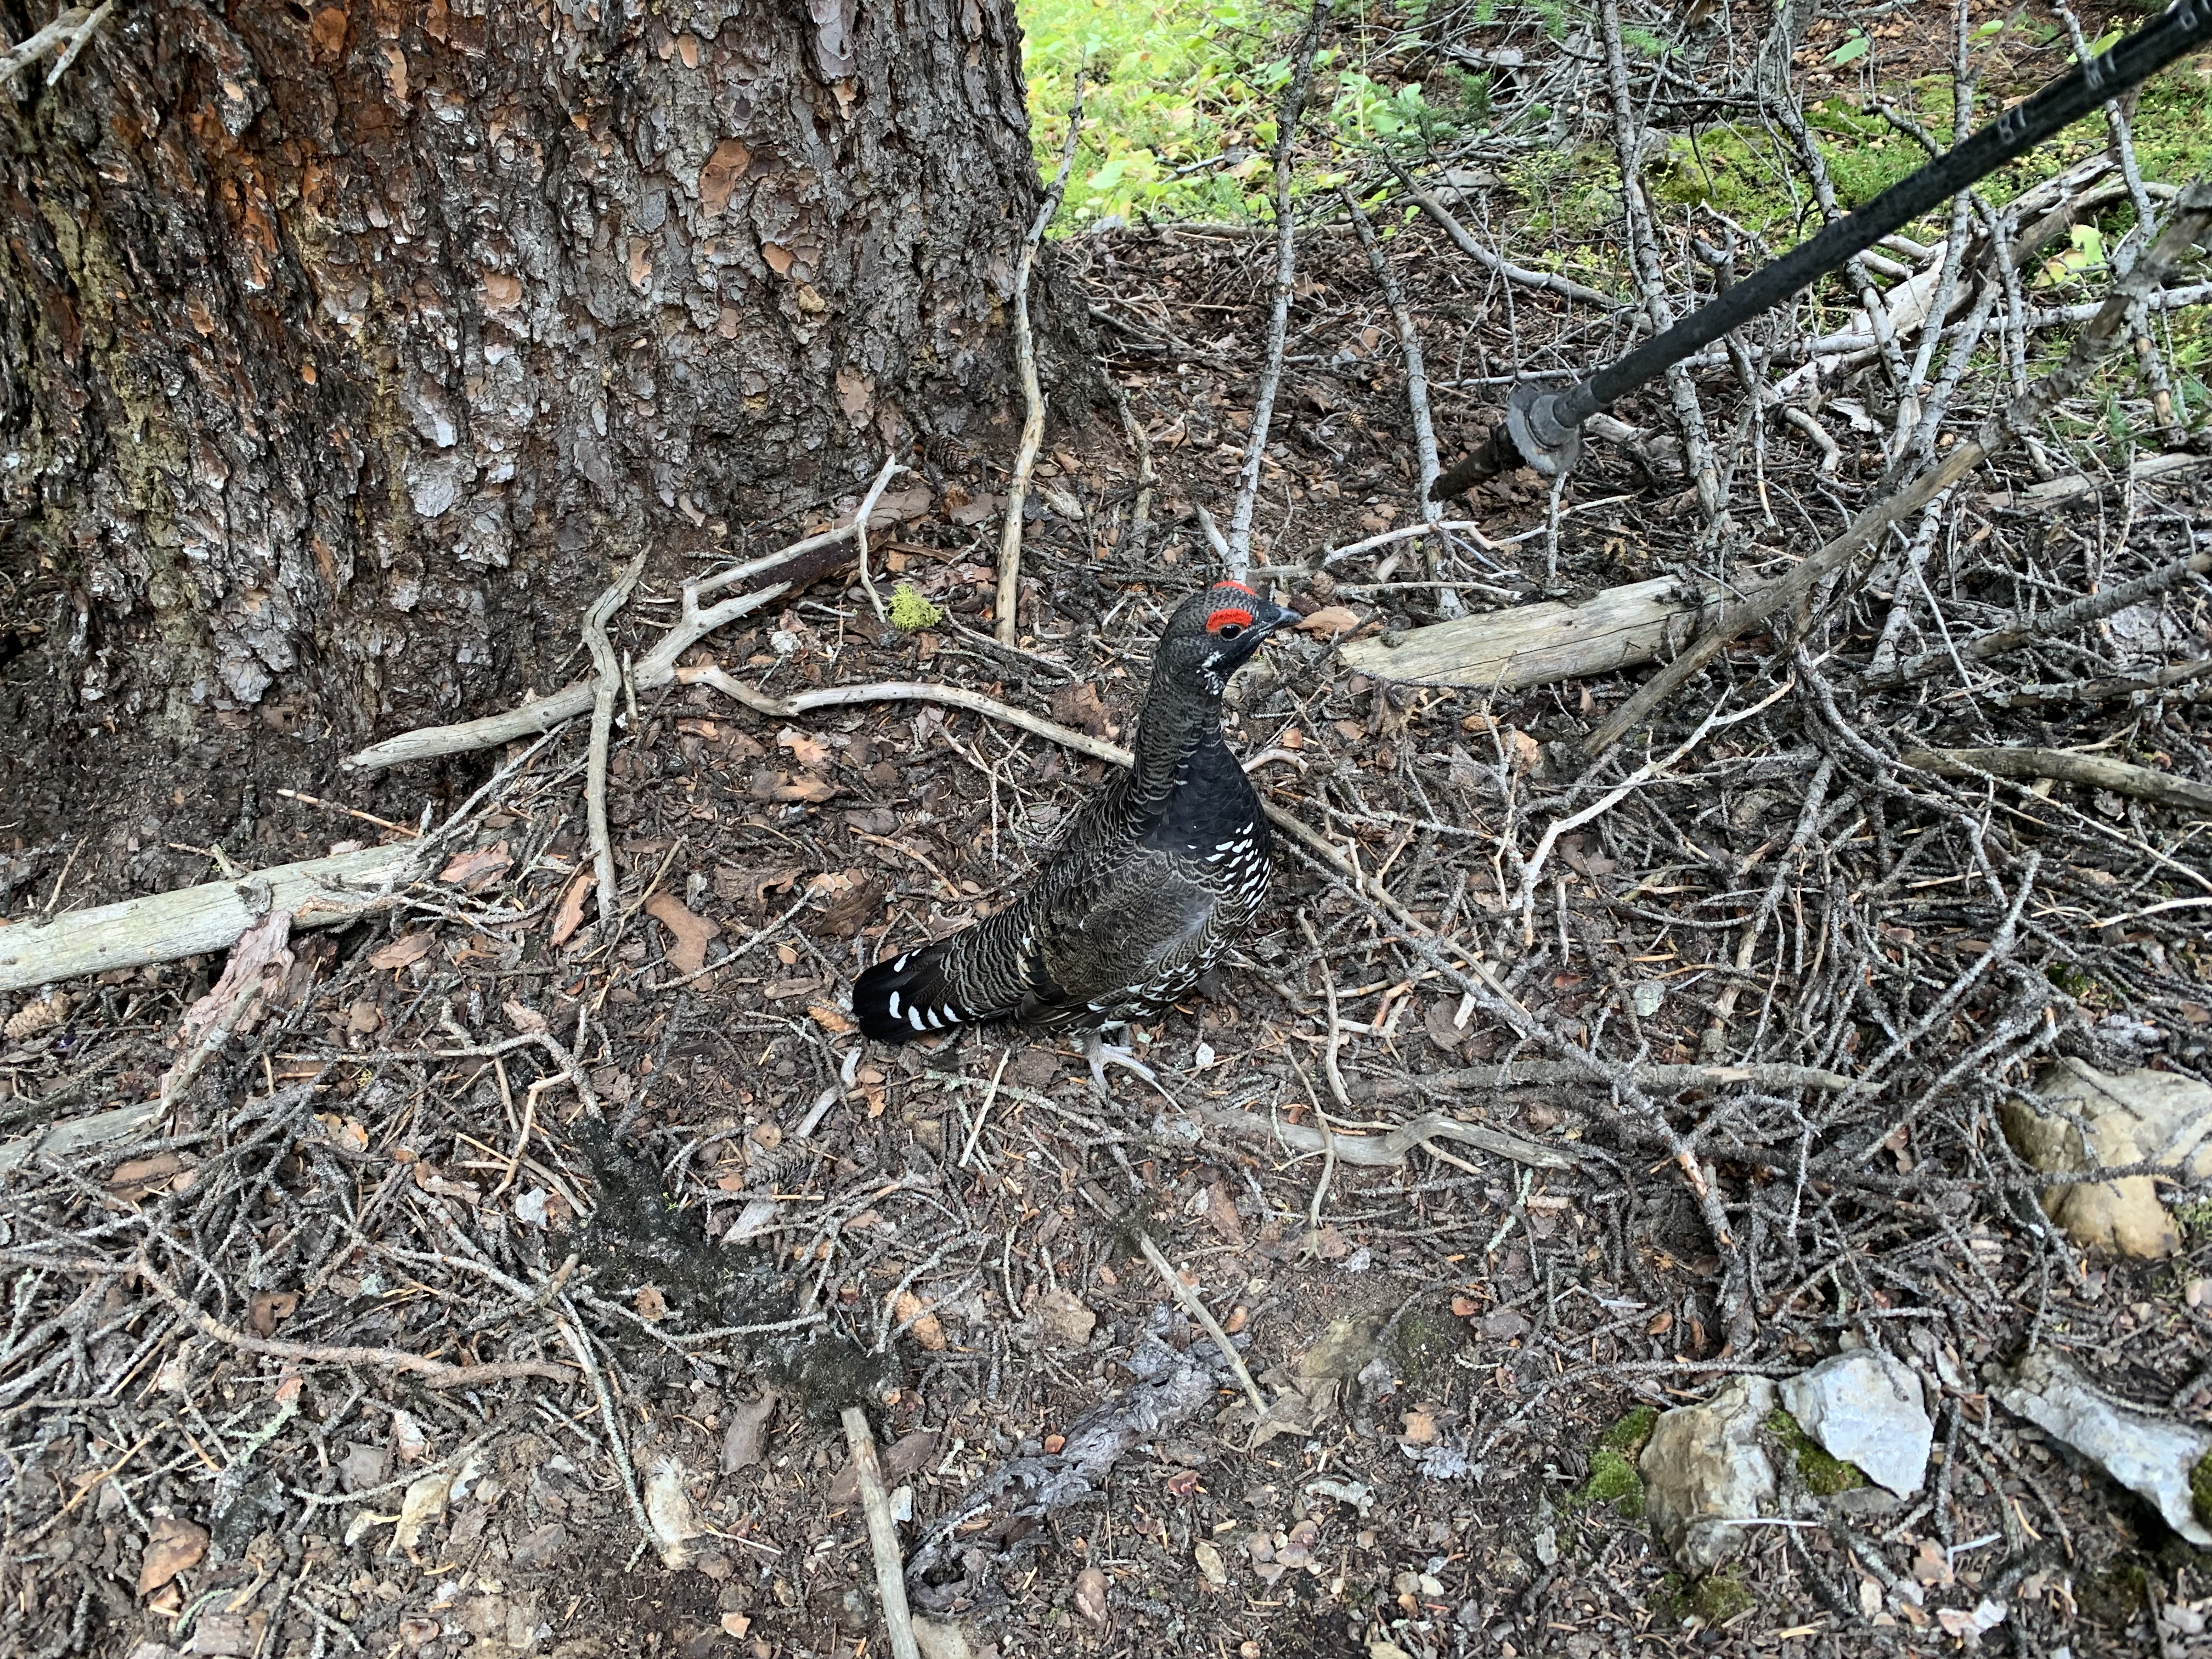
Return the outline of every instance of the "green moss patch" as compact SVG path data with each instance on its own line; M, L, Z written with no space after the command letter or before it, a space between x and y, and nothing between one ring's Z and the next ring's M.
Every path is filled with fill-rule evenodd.
M1793 1463L1798 1477L1807 1489L1816 1496L1826 1497L1866 1486L1866 1478L1853 1463L1836 1458L1820 1447L1787 1411L1777 1407L1764 1425Z
M1655 1407L1641 1405L1608 1427L1590 1455L1589 1476L1582 1488L1569 1500L1570 1510L1607 1505L1631 1520L1641 1516L1644 1507L1644 1486L1636 1462L1659 1414Z

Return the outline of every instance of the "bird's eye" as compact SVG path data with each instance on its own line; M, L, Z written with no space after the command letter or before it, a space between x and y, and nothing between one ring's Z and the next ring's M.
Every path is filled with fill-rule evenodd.
M1239 636L1243 630L1241 625L1231 623L1224 626L1220 630L1220 637L1226 639L1234 639Z

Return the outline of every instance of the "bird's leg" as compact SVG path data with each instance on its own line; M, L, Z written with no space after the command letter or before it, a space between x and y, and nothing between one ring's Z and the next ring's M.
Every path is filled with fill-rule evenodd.
M1085 1052L1096 1091L1103 1102L1111 1099L1105 1080L1105 1067L1109 1065L1117 1065L1130 1070L1175 1104L1175 1097L1161 1085L1153 1069L1137 1058L1131 1048L1105 1042L1102 1033L1094 1031L1086 1037Z

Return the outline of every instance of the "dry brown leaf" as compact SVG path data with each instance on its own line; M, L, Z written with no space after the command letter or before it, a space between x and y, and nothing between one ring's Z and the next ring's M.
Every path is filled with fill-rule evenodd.
M1245 1235L1233 1202L1228 1196L1218 1182L1209 1184L1206 1210L1207 1221L1231 1248L1240 1252L1247 1247Z
M1362 625L1363 618L1355 611L1345 606L1327 606L1307 616L1296 625L1299 630L1318 635L1340 635L1354 631Z
M1424 1446L1434 1443L1438 1439L1439 1432L1432 1413L1426 1410L1416 1409L1401 1413L1403 1431L1400 1437L1401 1445Z
M669 1311L667 1301L664 1294L657 1286L647 1285L637 1291L633 1297L633 1308L640 1317L650 1322L657 1322L665 1318Z
M673 893L664 891L654 895L646 903L647 912L667 927L672 937L667 953L669 963L678 974L694 974L704 966L708 945L721 931L718 924L691 911Z
M544 1016L514 999L507 999L502 1005L502 1009L512 1028L520 1035L534 1035L548 1032L550 1025Z
M1532 735L1512 727L1504 733L1503 745L1509 766L1516 772L1528 772L1534 769L1541 759L1540 746Z
M130 1160L118 1167L108 1180L109 1190L113 1196L125 1203L135 1205L151 1192L163 1188L173 1178L183 1173L186 1166L175 1152L164 1152L147 1158Z
M1113 738L1119 730L1111 720L1095 684L1087 681L1054 690L1048 702L1054 720L1097 738Z
M990 520L997 514L1000 503L997 498L986 492L972 495L956 484L947 488L943 497L943 516L955 526L970 527Z
M939 1439L936 1431L925 1429L910 1431L879 1455L885 1489L893 1489L912 1478L930 1462ZM848 1460L831 1481L825 1500L833 1506L849 1504L859 1498L859 1485L856 1464Z
M1057 1289L1042 1294L1029 1316L1034 1331L1058 1346L1079 1351L1087 1344L1097 1324L1097 1316L1071 1291Z
M728 1420L722 1443L720 1465L723 1474L735 1474L759 1461L767 1428L779 1403L779 1397L774 1391L765 1391L754 1401L739 1401L728 1408Z
M144 1597L170 1583L179 1574L198 1565L205 1556L210 1542L210 1533L193 1523L174 1516L159 1516L153 1517L138 1577L138 1594Z
M796 763L804 769L813 770L825 763L830 755L830 745L824 741L801 732L793 727L787 727L777 738L778 745L790 750Z
M557 949L568 943L583 924L586 902L596 885L597 876L591 870L578 872L563 894L556 910L548 943L552 948Z
M945 1352L948 1346L948 1339L937 1316L928 1310L931 1305L909 1290L899 1293L894 1303L893 1311L895 1325L906 1326L912 1321L909 1329L914 1340L924 1349L930 1352Z
M368 959L368 967L380 970L393 970L405 967L426 957L434 945L434 934L427 930L417 930L399 936L371 952Z
M392 1414L392 1450L401 1462L409 1463L419 1461L428 1449L428 1437L412 1414L404 1410L393 1410Z
M514 862L507 842L501 841L484 848L471 849L456 856L441 871L438 879L443 883L475 889L486 885L512 867Z
M272 1336L279 1324L296 1312L299 1304L298 1294L289 1291L264 1291L254 1295L249 1303L249 1318L253 1329L263 1337Z
M810 1004L806 1011L809 1017L825 1031L833 1036L847 1034L855 1029L853 1021L840 1010L829 1004Z

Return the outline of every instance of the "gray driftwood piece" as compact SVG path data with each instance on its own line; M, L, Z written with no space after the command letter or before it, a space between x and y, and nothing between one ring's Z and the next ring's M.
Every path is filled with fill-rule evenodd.
M240 878L58 915L48 922L0 927L0 993L67 981L100 972L228 950L257 917L277 908L293 911L295 929L334 925L360 914L363 900L414 877L423 854L421 842L401 842L256 872Z
M1700 606L1684 599L1676 579L1663 577L1602 591L1577 606L1547 601L1352 642L1340 648L1345 663L1358 672L1387 680L1488 690L1513 690L1548 682L1601 674L1648 661L1680 648L1696 630Z

